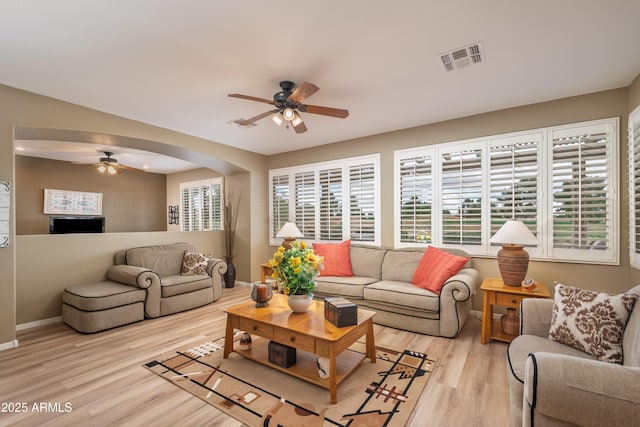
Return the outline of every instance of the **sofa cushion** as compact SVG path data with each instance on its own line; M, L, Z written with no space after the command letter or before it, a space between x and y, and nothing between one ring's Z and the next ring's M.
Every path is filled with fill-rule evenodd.
M181 275L174 275L170 276L166 276L162 278L161 289L161 296L164 298L189 293L202 289L211 288L211 278L206 275L189 275L185 276Z
M182 265L181 272L182 275L207 275L207 267L209 259L214 256L210 253L194 253L187 251L184 252Z
M507 361L512 375L522 383L524 382L524 376L525 362L530 353L534 353L543 352L570 356L594 360L595 358L581 351L557 342L552 341L546 338L532 335L519 335L509 345L507 352Z
M623 365L633 367L640 367L640 302L637 301L626 325L623 337L623 357L624 355ZM640 285L638 285L626 292L628 294L640 295Z
M157 273L162 277L173 275L179 275L181 271L183 258L185 251L198 252L190 243L177 243L175 244L161 245L133 248L126 251L126 261L128 265L147 268Z
M323 267L318 274L321 276L345 276L343 277L353 276L352 268L350 258L350 247L351 241L348 240L340 243L313 243L313 248L316 255L323 257Z
M382 264L387 250L378 247L351 245L350 250L350 258L352 270L354 276L371 277L380 280L381 278Z
M365 286L375 283L377 279L366 277L354 276L350 277L336 276L319 276L316 280L316 288L314 292L333 295L341 295L350 298L354 298L363 299L363 293Z
M144 289L110 281L103 281L101 282L73 285L66 288L62 295L63 302L80 310L87 312L99 311L140 302L144 302L146 294Z
M400 281L383 280L364 287L364 298L367 300L392 305L434 312L438 312L439 308L440 298L435 293L415 286L408 282Z
M599 360L618 364L623 362L622 341L625 326L638 297L637 295L627 294L614 295L586 290L556 283L549 339L572 347L595 356Z
M417 286L431 291L439 295L444 284L448 279L459 272L468 261L468 259L436 248L430 245L425 251L421 258L420 262L412 278L411 283Z
M422 249L417 249L415 250L391 250L387 251L382 266L382 280L406 282L410 284L414 273L421 259L423 251Z

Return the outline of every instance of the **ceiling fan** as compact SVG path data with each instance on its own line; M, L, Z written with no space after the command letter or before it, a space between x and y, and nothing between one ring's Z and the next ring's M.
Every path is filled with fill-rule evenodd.
M140 169L132 167L119 163L117 159L113 158L114 152L104 151L105 157L101 157L98 163L91 165L96 167L99 173L107 175L113 175L121 173L122 170L126 170L138 172L145 172L145 170Z
M233 121L242 126L248 126L265 117L272 116L272 120L278 125L282 125L282 123L291 124L296 133L302 133L308 130L302 119L300 112L316 114L345 119L349 114L348 110L307 104L302 103L305 99L317 92L320 89L315 85L311 83L305 82L296 87L295 83L290 81L285 80L280 82L280 88L283 90L273 95L273 100L234 93L227 96L231 97L266 103L275 106L276 108L248 119L244 119Z

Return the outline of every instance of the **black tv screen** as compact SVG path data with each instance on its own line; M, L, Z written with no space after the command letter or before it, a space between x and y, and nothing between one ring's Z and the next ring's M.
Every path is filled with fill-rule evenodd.
M105 218L96 216L88 217L61 217L54 216L50 217L49 230L50 234L86 233L104 233L105 222Z

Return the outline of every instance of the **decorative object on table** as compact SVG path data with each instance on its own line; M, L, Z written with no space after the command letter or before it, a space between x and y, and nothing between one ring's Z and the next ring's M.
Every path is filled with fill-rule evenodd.
M255 307L264 307L268 306L268 301L273 297L273 292L270 285L265 283L253 283L252 288L251 296L252 300L256 302Z
M324 317L330 322L337 327L343 327L357 324L357 305L343 297L328 297L324 299Z
M298 238L304 237L303 235L297 227L294 222L288 221L290 222L286 222L276 235L276 237L282 238L284 239L281 246L287 250L291 248L291 244Z
M179 224L179 214L178 205L169 205L168 208L168 224L172 225L173 224Z
M224 226L225 248L225 260L227 264L227 270L224 276L226 288L233 288L235 285L236 273L235 265L232 263L235 256L234 251L235 242L238 218L239 210L240 198L229 191L225 195L225 201L223 221Z
M527 279L523 280L522 285L523 289L527 290L528 291L534 290L537 286L537 282L534 279L530 278L525 278Z
M502 249L498 252L497 257L499 267L502 278L505 284L509 286L521 286L522 282L525 278L527 273L529 262L529 254L524 250L524 246L537 246L538 242L537 238L522 221L514 219L506 221L494 236L490 239L490 243L502 245Z
M293 241L290 248L286 249L282 246L279 247L268 264L272 271L272 277L276 280L280 281L284 293L289 296L289 305L292 310L297 313L306 311L312 302L313 292L316 286L315 279L322 265L323 259L315 254L313 249L308 247L304 241ZM304 300L306 307L300 307L300 300Z
M239 349L242 350L246 351L251 349L252 345L252 338L250 334L244 331L240 338L239 345Z
M6 181L0 181L0 247L7 247L9 244L9 232L10 210L11 188L10 182Z
M269 362L277 365L284 368L288 368L296 363L296 349L292 347L272 341L270 341L268 345L268 358Z
M319 377L325 379L329 377L330 360L326 357L318 356L317 359L316 366L317 364L318 373Z

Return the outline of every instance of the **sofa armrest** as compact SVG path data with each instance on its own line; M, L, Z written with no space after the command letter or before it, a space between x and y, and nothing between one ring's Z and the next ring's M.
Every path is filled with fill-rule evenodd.
M107 278L110 280L132 286L136 286L146 290L145 305L145 316L153 318L160 316L161 284L161 279L159 275L153 271L142 267L123 265L115 265L110 267L107 273Z
M549 353L534 353L528 356L525 366L525 378L523 403L523 425L532 425L534 420L537 425L545 425L544 420L560 420L562 425L632 425L640 419L640 368L631 367L588 359Z
M440 317L440 335L444 337L455 337L461 330L469 314L471 307L471 297L478 287L480 280L480 274L475 268L464 268L446 281L441 290L440 297L439 311Z
M552 311L554 302L552 299L532 298L526 298L521 301L520 312L520 335L534 335L544 338L548 338L551 324Z
M224 260L215 258L211 258L208 263L207 268L207 274L211 277L214 296L214 301L218 300L222 296L223 282L223 276L227 269L227 264Z

